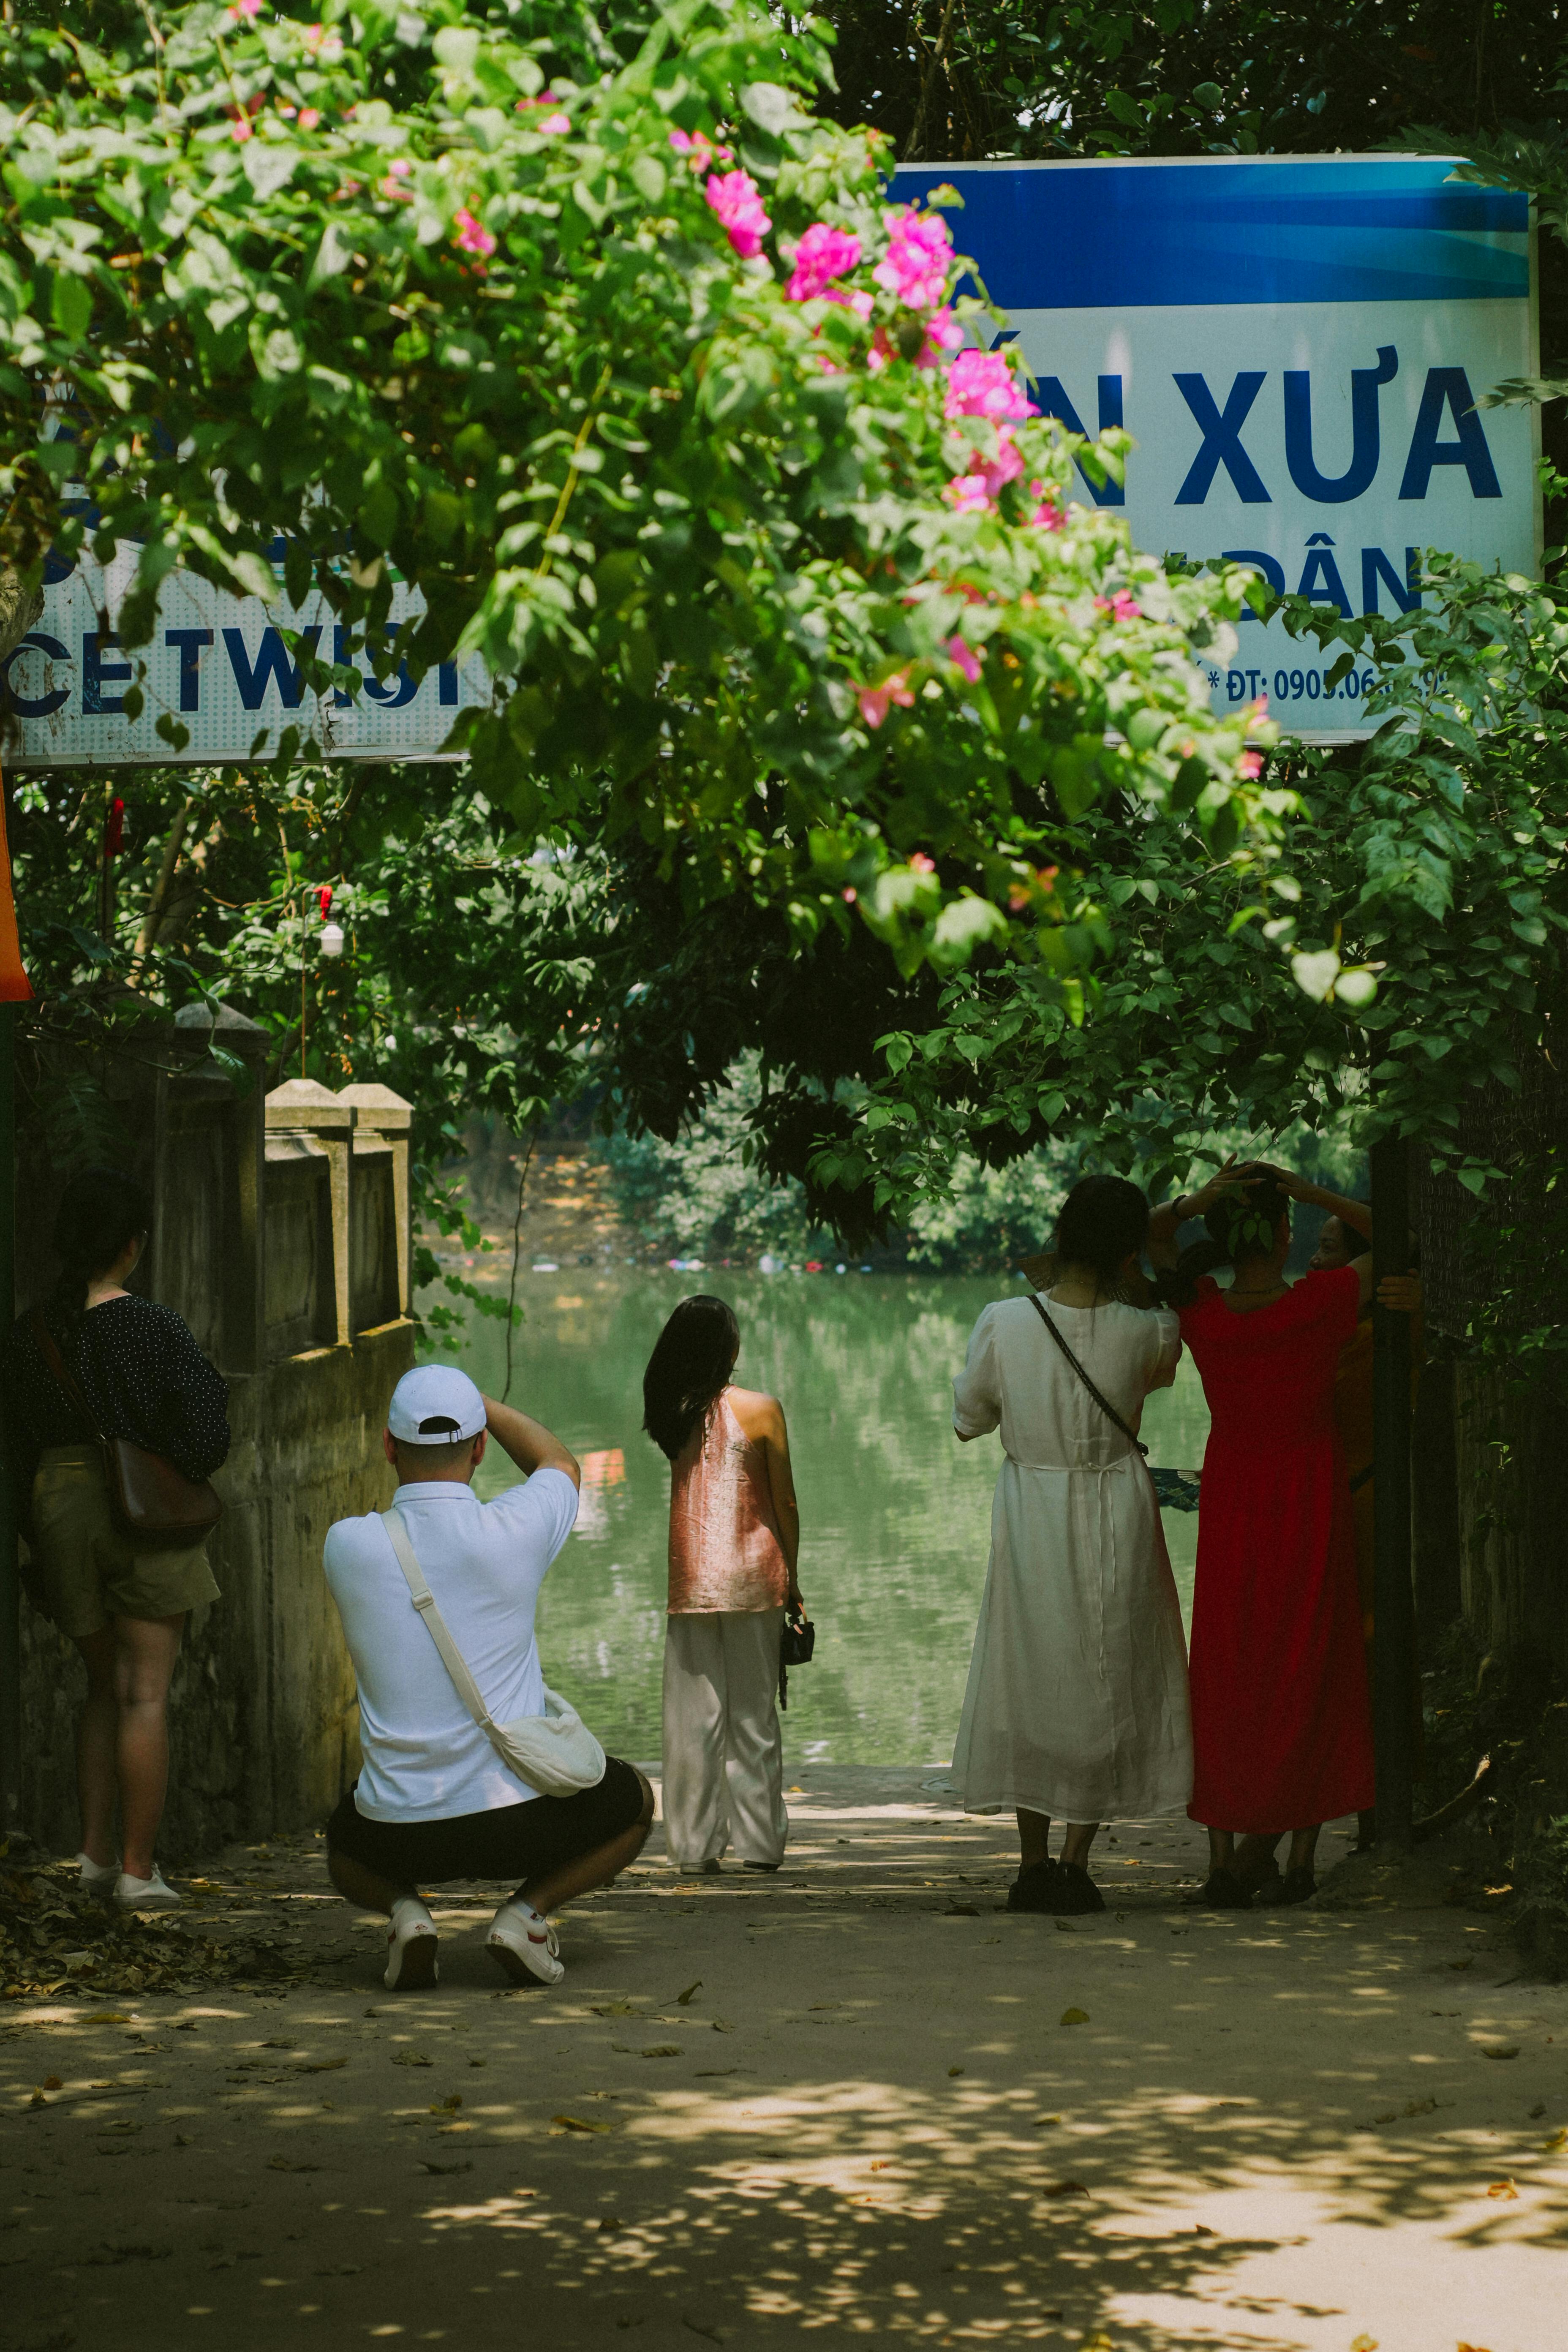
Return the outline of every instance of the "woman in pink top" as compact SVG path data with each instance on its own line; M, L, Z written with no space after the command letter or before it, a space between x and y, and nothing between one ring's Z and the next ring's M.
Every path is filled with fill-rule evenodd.
M702 1295L681 1302L661 1333L644 1375L645 1427L672 1463L668 1613L663 1690L664 1814L669 1853L679 1866L715 1873L732 1837L745 1867L776 1871L787 1836L776 1694L784 1608L800 1598L795 1574L800 1529L784 1412L777 1399L730 1384L740 1347L739 1324L726 1301Z

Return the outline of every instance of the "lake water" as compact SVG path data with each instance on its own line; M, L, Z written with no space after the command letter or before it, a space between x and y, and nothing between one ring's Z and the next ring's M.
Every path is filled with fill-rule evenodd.
M795 1763L945 1763L956 1731L984 1571L999 1439L959 1444L951 1429L951 1383L981 1307L1010 1291L1005 1278L658 1273L565 1267L525 1276L519 1288L527 1320L514 1335L511 1402L543 1421L580 1456L585 1472L578 1526L544 1586L537 1629L546 1678L574 1703L611 1750L641 1760L659 1756L668 1465L641 1430L641 1373L663 1321L679 1298L706 1288L730 1300L742 1324L741 1384L778 1393L787 1412L802 1519L801 1584L818 1633L815 1662L791 1675L784 1750ZM1142 1429L1152 1465L1188 1469L1201 1462L1208 1419L1196 1373L1184 1358L1173 1390L1150 1398ZM505 1327L478 1317L460 1360L487 1393L500 1394ZM1185 1613L1190 1602L1197 1516L1166 1511L1165 1531ZM476 1483L484 1496L516 1483L512 1465L492 1444Z

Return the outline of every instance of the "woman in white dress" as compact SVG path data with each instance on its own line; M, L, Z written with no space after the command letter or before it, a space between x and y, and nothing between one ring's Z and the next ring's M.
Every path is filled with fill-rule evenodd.
M1057 1277L1043 1296L1005 1299L983 1310L954 1389L954 1430L964 1442L1000 1428L1005 1455L994 1502L989 1564L952 1768L968 1812L1016 1811L1022 1859L1007 1907L1069 1916L1104 1909L1103 1898L1085 1866L1101 1822L1185 1811L1193 1771L1185 1650L1178 1602L1153 1486L1135 1443L1144 1396L1173 1382L1181 1351L1177 1316L1125 1305L1116 1294L1137 1283L1151 1216L1144 1193L1126 1180L1100 1174L1079 1181L1062 1208L1056 1241ZM1047 1318L1122 1424L1107 1414L1051 1332ZM1059 1861L1048 1855L1051 1817L1068 1824Z

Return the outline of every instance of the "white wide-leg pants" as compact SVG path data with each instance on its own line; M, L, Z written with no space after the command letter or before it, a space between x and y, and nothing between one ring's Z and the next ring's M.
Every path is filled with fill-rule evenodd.
M672 1614L668 1618L663 1685L663 1813L669 1853L681 1868L696 1868L722 1855L732 1840L741 1860L773 1864L782 1860L788 1832L782 1777L782 1738L776 1699L783 1608L755 1612Z

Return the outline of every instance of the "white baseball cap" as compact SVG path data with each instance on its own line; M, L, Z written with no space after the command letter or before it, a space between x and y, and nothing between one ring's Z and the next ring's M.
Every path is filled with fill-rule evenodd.
M476 1436L487 1427L487 1411L480 1392L468 1375L453 1366L435 1364L417 1367L403 1376L393 1393L386 1425L395 1441L412 1445L454 1444Z

